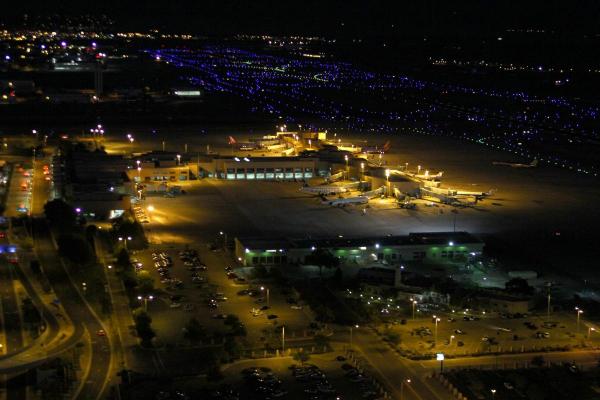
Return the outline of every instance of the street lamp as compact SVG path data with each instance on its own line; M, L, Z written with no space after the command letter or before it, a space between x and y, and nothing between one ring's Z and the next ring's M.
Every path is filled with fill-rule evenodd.
M412 306L412 319L415 320L415 309L417 302L415 299L411 298L410 299Z
M127 238L120 237L117 239L121 242L122 241L124 242L124 246L125 250L128 250L128 247L127 242L132 240L132 237L130 236L125 237Z
M492 396L493 400L495 397L496 389L491 389Z
M580 314L584 313L583 312L583 310L582 310L577 307L575 307L575 308L577 315L577 331L579 334L580 328Z
M593 327L588 327L588 333L587 338L589 339L591 335L591 331L592 332L597 330Z
M284 355L285 351L285 327L286 326L282 325L282 338L281 336L282 342L282 355Z
M353 328L359 328L359 325L357 324L353 326L350 326L350 349L354 348L353 347Z
M309 149L312 149L312 143L311 139L308 139Z
M348 174L349 176L348 169L348 159L349 161L348 155L346 155L344 156L346 167L346 178L347 180L349 178Z
M223 231L221 231L220 230L219 235L223 238L221 239L223 248L226 248L227 244L227 233Z
M417 170L419 175L421 169L421 165L418 165L418 169Z
M364 170L365 166L364 162L361 162L360 166L361 168L361 180L365 181L364 180Z
M400 400L404 400L404 386L405 384L409 384L411 383L411 379L407 378L408 379L403 379L401 383Z
M266 289L266 294L267 306L269 306L270 302L270 289L267 287L261 286L261 291L265 291Z
M386 169L385 171L386 181L386 185L387 189L386 194L388 198L389 196L389 191L390 193L389 184L390 169Z
M179 154L177 154L177 165L180 165L181 155Z
M152 301L155 298L151 295L147 295L149 296L137 296L137 299L140 301L144 300L144 311L147 312L148 308L148 300Z
M138 166L137 168L138 176L138 182L142 181L141 180L141 172L142 168Z
M86 295L87 290L87 286L86 282L82 282L82 288L84 296Z
M437 346L437 338L438 322L442 321L441 320L440 318L435 315L433 315L433 317L435 324L435 332L434 341L434 345Z
M452 335L450 337L450 345L452 345L453 340L455 337L456 336Z

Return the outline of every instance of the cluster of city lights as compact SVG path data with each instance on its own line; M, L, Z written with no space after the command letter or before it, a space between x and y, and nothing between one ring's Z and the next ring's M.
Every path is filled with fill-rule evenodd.
M321 127L365 133L391 133L439 135L456 137L517 155L530 160L536 158L542 163L597 176L598 170L593 160L579 160L577 150L591 141L600 140L600 107L575 99L560 97L541 97L522 92L427 81L405 76L365 71L348 63L321 59L261 54L240 49L212 46L197 50L181 49L164 49L148 51L151 57L181 69L182 79L209 92L228 93L248 100L252 111L266 113L290 123L317 122Z

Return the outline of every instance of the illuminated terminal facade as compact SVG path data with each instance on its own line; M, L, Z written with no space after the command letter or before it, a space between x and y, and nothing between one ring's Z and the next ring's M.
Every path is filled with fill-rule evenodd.
M297 180L308 179L327 173L329 164L324 163L320 163L318 158L310 157L215 157L209 160L203 160L198 163L199 175L205 177L232 180Z
M342 237L327 239L283 239L235 238L235 251L238 261L245 266L252 266L263 265L268 266L288 264L304 264L307 256L318 248L324 248L340 259L342 265L347 264L366 265L377 261L392 264L397 264L406 261L441 263L466 260L471 256L481 255L484 245L481 240L466 232L432 232L428 233L412 233L406 236L390 236L375 238L346 238Z

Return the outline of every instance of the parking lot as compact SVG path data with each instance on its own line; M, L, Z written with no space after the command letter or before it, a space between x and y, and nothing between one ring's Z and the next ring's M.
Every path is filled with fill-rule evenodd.
M295 361L290 357L259 360L249 360L237 363L224 369L225 382L232 385L235 391L240 394L240 399L253 399L276 398L281 397L287 399L311 399L320 400L340 398L346 400L375 399L380 397L377 388L373 385L370 377L360 373L341 355L333 353L314 355L303 365Z
M148 310L153 319L153 325L157 332L158 340L172 343L181 340L183 327L191 317L195 317L211 332L224 331L223 321L226 315L236 314L247 329L249 342L257 346L268 337L278 325L285 324L289 340L303 337L307 332L311 319L310 312L298 304L292 304L293 299L277 290L271 290L268 286L250 283L234 271L229 256L220 249L212 248L205 243L186 251L184 247L166 246L153 246L148 250L138 252L132 256L155 281L156 292L152 300L147 302Z
M558 347L597 346L600 342L593 334L588 338L588 329L584 322L580 323L579 335L577 332L577 325L575 319L563 314L553 314L549 323L544 315L508 315L473 313L437 313L436 317L440 319L437 325L437 343L436 339L436 325L432 316L424 319L421 315L415 320L405 317L405 324L395 323L379 327L384 332L389 331L399 333L401 337L401 348L412 351L415 355L442 352L450 356L456 356L489 352L514 352L539 350L545 348Z

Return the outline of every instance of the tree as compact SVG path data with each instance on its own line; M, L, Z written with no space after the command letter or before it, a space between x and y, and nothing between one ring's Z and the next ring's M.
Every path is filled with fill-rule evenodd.
M140 271L137 276L137 286L138 290L141 295L147 295L153 293L155 290L154 284L154 280L148 271Z
M310 254L305 257L305 264L316 265L319 269L319 275L322 279L322 269L325 268L329 269L334 268L339 266L340 262L339 258L335 257L330 251L324 248L318 248Z
M317 348L321 348L322 349L327 347L329 343L329 338L321 334L316 334L313 338L314 343Z
M75 234L62 234L58 239L59 254L75 264L84 265L90 264L95 259L90 244L82 237Z
M230 326L231 330L230 329L230 334L234 336L246 336L247 332L245 326L241 323L239 319L236 315L230 314L225 318L224 323L226 325Z
M506 291L517 294L528 295L533 294L534 288L530 286L526 280L520 277L516 277L511 279L505 283L505 287Z
M242 350L240 345L236 339L236 338L231 336L227 336L225 339L224 346L223 344L224 349L231 359L236 359L240 357L241 351Z
M76 213L72 206L60 199L55 199L48 202L44 205L44 212L46 217L52 226L57 228L60 231L66 231L72 229L76 224Z
M310 355L302 350L295 353L294 352L293 359L296 361L300 362L301 364L302 365L310 359Z
M538 356L534 356L531 361L531 364L538 367L543 367L541 366L545 365L545 360L543 356L539 355Z
M141 340L143 346L149 346L152 344L152 340L156 335L151 325L152 321L151 317L144 310L139 310L134 313L134 320L135 326L138 336Z
M186 325L184 329L184 338L195 344L199 342L206 337L206 333L204 328L199 322L196 318L191 318Z
M117 266L124 270L129 268L130 270L131 266L131 261L129 255L129 253L124 248L119 251L119 252L117 256L116 263Z

